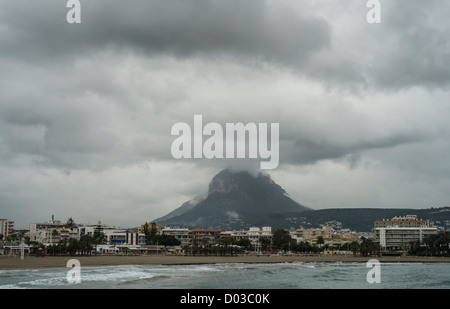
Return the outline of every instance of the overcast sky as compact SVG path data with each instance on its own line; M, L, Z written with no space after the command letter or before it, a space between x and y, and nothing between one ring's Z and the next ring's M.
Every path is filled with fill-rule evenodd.
M448 1L398 0L382 1L381 24L368 24L366 0L329 1L163 0L109 0L81 1L81 24L68 24L66 0L0 0L0 217L16 221L16 228L27 228L30 222L49 221L52 215L65 222L71 216L78 223L102 223L124 227L133 227L166 214L190 199L206 193L210 179L224 167L259 169L259 160L175 160L171 154L171 126L178 122L193 123L194 114L202 114L204 122L280 123L280 164L276 170L264 170L298 202L313 209L359 207L402 208L424 208L450 205L450 29Z

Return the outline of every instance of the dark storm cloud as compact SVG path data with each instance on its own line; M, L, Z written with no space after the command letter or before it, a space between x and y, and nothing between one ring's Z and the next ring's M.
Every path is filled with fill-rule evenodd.
M63 220L78 213L88 220L108 219L123 224L116 214L129 210L126 224L132 226L145 219L161 216L201 192L214 174L224 167L259 169L260 160L174 160L170 154L171 126L177 122L192 123L193 114L203 114L206 122L280 122L280 167L272 172L280 176L280 186L290 186L289 192L317 208L339 204L361 206L371 197L376 205L399 201L404 205L422 206L429 197L441 202L448 198L449 95L446 91L450 82L448 2L408 0L382 1L382 23L374 26L366 22L366 1L261 1L229 0L222 1L190 0L90 0L82 1L82 24L73 26L66 22L66 0L13 0L0 2L0 161L0 209L4 215L27 223L58 211ZM423 188L420 198L414 193ZM412 185L410 179L422 179Z
M370 69L373 71L373 81L380 87L392 90L415 86L423 86L429 88L441 87L448 89L450 78L450 40L450 23L448 17L448 13L450 9L450 4L445 1L414 1L400 0L398 1L390 1L383 3L383 31L377 37L380 41L373 58L374 62Z
M311 3L262 1L154 0L150 1L132 0L128 1L110 0L82 2L82 24L70 26L65 19L67 9L64 1L44 0L28 10L29 0L5 1L0 4L0 22L2 26L0 33L0 51L3 56L37 63L84 57L108 48L139 51L148 56L163 54L179 57L209 57L216 59L229 55L248 64L271 62L293 71L298 75L314 78L329 87L341 87L355 91L367 88L392 91L415 86L432 87L447 87L450 81L450 70L447 65L450 59L450 47L448 41L450 30L446 13L450 8L450 4L442 1L399 0L382 3L382 24L370 25L364 20L368 10L364 4L324 2ZM337 13L342 14L343 18L335 23Z
M61 1L41 0L35 9L24 10L27 1L19 0L1 4L1 20L9 29L2 37L2 53L22 58L72 56L78 53L87 53L107 47L137 49L150 55L154 53L171 53L179 56L229 53L254 58L285 63L291 62L302 63L312 54L328 45L330 38L330 26L325 20L280 7L269 1L236 1L178 0L170 1L162 0L142 1L138 0L122 1L115 0L101 1L86 1L82 3L82 23L78 25L69 25L65 20L66 9Z
M347 145L329 140L315 140L304 137L296 138L288 138L280 142L283 151L280 158L281 162L293 164L312 164L321 160L333 160L342 158L351 155L352 161L355 157L359 157L361 153L373 149L389 149L401 145L420 142L428 139L423 136L417 135L411 132L411 135L402 135L398 133L393 136L384 136L374 140L370 140L370 136L366 139L362 138L360 141Z

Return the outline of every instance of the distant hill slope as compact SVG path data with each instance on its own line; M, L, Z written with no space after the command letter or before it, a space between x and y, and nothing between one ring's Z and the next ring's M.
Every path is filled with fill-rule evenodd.
M322 225L330 225L336 228L349 229L354 231L367 232L373 231L374 221L386 219L391 219L396 216L415 215L420 219L430 220L437 226L443 229L450 229L450 207L442 207L440 208L418 209L395 209L373 208L358 208L354 209L350 208L345 209L323 209L310 211L306 211L300 214L292 213L287 215L289 223L285 228L302 226L305 227L318 227Z

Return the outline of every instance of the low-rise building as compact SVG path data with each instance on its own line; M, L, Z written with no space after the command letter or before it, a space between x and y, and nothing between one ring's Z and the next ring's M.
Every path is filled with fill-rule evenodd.
M317 236L328 237L329 239L333 233L333 231L331 227L327 226L323 226L322 228L301 229L296 229L295 234L299 237L305 239L311 238Z
M34 241L39 243L48 244L55 244L59 242L64 239L71 239L69 238L80 239L80 227L70 226L61 223L61 221L52 219L53 220L49 222L37 223L30 223L30 241Z
M349 235L345 235L333 234L329 236L316 235L316 236L309 237L304 239L304 241L309 243L312 245L319 245L318 241L319 237L322 237L324 243L319 246L323 246L327 245L332 248L338 249L347 243L358 242L360 241L360 238L355 236Z
M80 230L80 232L81 236L88 235L93 237L98 233L102 233L105 235L113 233L123 233L127 231L124 229L119 229L115 227L111 226L103 225L100 223L96 225L90 225L82 226Z
M137 246L146 244L146 239L145 234L136 232L116 231L108 231L103 235L105 235L105 239L107 244L112 245L135 245Z
M232 231L231 233L231 237L239 241L239 240L244 239L249 239L253 247L254 246L259 246L261 242L261 238L265 238L270 240L271 241L273 237L272 231L271 227L266 226L261 228L257 227L252 227L248 230Z
M181 242L181 246L185 246L189 245L189 230L186 228L170 228L166 227L166 228L161 229L161 235L169 235L173 236L178 240Z
M321 237L329 239L333 236L333 231L332 227L328 226L324 226L321 228L299 229L290 231L290 235L292 239L296 240L297 242L298 243L302 241L306 241L312 243L319 236L323 236Z
M220 239L221 235L221 231L216 229L209 229L195 228L197 229L190 230L189 233L190 245L204 245L206 244L213 245L217 244Z

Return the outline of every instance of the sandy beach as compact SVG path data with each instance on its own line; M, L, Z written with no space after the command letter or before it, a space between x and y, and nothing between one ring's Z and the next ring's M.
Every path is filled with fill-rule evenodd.
M351 255L338 255L306 256L302 255L278 256L274 255L268 256L226 256L222 257L218 256L187 256L153 255L123 256L113 255L104 255L100 256L77 256L73 257L69 256L59 257L48 256L44 257L25 256L23 260L18 256L0 256L0 270L49 268L66 267L67 261L74 258L78 260L82 266L101 266L124 265L141 265L150 264L171 265L194 264L246 263L267 263L312 262L359 262L364 263L374 258L366 257L355 257ZM382 263L390 262L411 263L450 263L450 258L438 257L415 257L411 256L391 257L384 256L375 258Z

